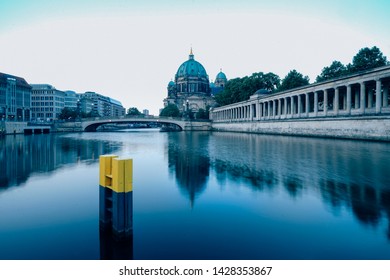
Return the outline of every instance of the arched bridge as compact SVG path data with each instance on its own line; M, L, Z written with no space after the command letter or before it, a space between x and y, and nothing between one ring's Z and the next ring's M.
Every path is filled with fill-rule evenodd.
M191 131L192 130L211 130L211 122L205 120L201 121L181 119L180 118L158 117L129 117L113 117L81 119L82 120L71 122L58 122L55 126L55 130L59 132L72 131L95 131L100 126L106 124L114 124L137 123L156 123L168 125L173 125L177 126L179 130Z

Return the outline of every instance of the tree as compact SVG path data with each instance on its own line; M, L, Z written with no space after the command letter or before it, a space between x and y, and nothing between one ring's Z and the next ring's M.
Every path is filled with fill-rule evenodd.
M276 90L280 83L280 79L278 75L271 73L267 73L259 72L257 73L253 73L250 77L246 76L242 78L237 78L229 80L226 84L223 91L216 95L215 98L216 102L221 106L231 104L237 102L248 100L250 96L260 89L266 89L270 91Z
M204 110L205 109L200 108L196 114L196 119L205 119L203 120L209 119L208 111Z
M317 76L316 81L316 82L320 82L336 78L338 78L347 74L348 73L347 69L348 68L339 61L333 61L331 65L323 68L321 74Z
M387 60L386 56L384 56L380 49L375 46L370 49L368 47L360 49L358 53L353 57L352 64L349 64L348 67L351 73L372 69L378 67L384 66L390 64Z
M169 104L161 111L160 116L167 117L178 117L180 114L178 107L174 104Z
M304 86L309 84L309 77L307 76L302 76L304 75L298 72L294 69L295 70L291 70L282 81L280 86L278 90L282 91L299 87Z
M141 113L137 108L133 107L132 107L128 109L127 114L129 116L137 116L141 115Z
M76 108L72 108L64 107L61 111L61 112L58 117L59 119L63 120L76 119L78 116L77 110Z

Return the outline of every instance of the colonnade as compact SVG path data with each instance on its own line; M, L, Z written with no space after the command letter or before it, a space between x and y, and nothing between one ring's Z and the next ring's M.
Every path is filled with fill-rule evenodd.
M386 66L362 73L339 79L310 85L296 89L274 94L254 94L246 101L212 109L210 117L214 122L237 121L250 121L276 119L327 117L350 116L380 114L390 114L390 102L389 98L390 78L390 67Z

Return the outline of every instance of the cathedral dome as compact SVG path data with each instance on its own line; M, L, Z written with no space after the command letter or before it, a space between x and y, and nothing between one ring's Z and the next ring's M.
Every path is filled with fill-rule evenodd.
M189 56L189 59L180 65L176 74L176 78L191 77L196 77L209 79L205 69L202 64L195 60L192 51L192 49Z
M227 78L225 74L221 71L217 74L216 79L217 80L227 80Z

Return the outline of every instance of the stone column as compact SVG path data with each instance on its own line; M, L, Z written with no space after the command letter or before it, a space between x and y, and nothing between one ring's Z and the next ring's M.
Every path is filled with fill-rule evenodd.
M376 82L376 112L377 114L381 112L382 102L382 84L380 79L377 79Z
M294 100L294 96L291 96L291 117L294 116L295 112L295 107L296 105Z
M318 114L318 93L316 90L314 93L314 115L317 116Z
M281 99L278 99L278 118L281 118Z
M365 112L366 103L365 100L366 100L365 95L366 95L365 93L366 91L365 86L365 82L361 82L360 85L360 110L363 115Z
M347 94L346 103L347 101L346 108L347 112L350 116L351 112L351 100L352 102L351 97L351 85L347 85Z
M334 112L335 116L338 116L339 110L339 89L337 86L335 89L335 93L333 107Z
M263 103L259 103L259 116L258 114L259 121L262 117L263 107Z
M298 95L298 117L301 117L302 107L301 95Z
M309 93L305 93L305 100L306 106L305 110L307 118L309 115L310 108L309 99Z
M328 93L327 89L325 89L323 90L324 94L324 99L323 106L324 116L327 116L328 106Z
M283 113L285 118L287 118L287 99L288 98L284 97L284 106L283 110L284 112Z
M273 118L275 118L276 110L276 104L275 100L273 100L271 101L273 106L272 107L272 114Z
M270 101L266 102L268 103L268 118L270 118L271 114L271 102Z

